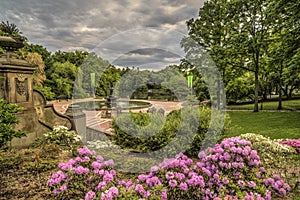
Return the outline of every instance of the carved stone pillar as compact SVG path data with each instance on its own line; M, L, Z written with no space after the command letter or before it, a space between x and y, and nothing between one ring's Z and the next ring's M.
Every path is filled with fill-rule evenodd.
M76 131L82 138L83 143L86 143L86 115L82 110L82 108L78 105L70 104L72 105L69 105L67 110L65 114L67 116L72 120L74 125L75 125L75 129Z

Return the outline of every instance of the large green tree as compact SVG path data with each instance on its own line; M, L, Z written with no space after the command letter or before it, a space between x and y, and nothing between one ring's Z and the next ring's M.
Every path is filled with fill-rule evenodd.
M300 28L300 16L299 12L300 8L300 2L296 0L280 0L276 1L272 1L268 10L268 13L274 20L273 38L271 46L270 59L270 63L276 67L273 73L277 75L277 78L279 98L278 109L282 108L281 97L283 91L287 98L291 98L292 93L294 89L299 88L300 84Z
M53 65L53 72L51 75L51 81L54 87L53 88L54 91L57 96L61 95L65 95L68 99L69 98L72 96L73 89L73 85L74 85L77 73L77 67L73 64L69 62L62 63L56 62Z
M210 54L216 65L223 76L225 83L227 83L234 72L242 72L243 69L254 73L255 81L255 102L254 111L258 112L259 86L259 75L263 69L262 65L264 64L270 31L271 26L269 22L270 18L266 13L266 9L268 6L268 0L255 0L251 1L245 0L228 1L224 0L212 0L206 2L199 12L199 18L188 21L187 24L189 31L189 39L195 40L198 44L203 46L206 51ZM187 53L189 50L189 44L184 41L182 43ZM233 71L229 70L230 68L235 70Z

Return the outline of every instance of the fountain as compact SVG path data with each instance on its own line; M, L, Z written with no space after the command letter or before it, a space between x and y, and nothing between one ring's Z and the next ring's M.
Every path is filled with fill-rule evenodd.
M114 88L110 88L110 95L106 97L106 103L109 109L110 108L116 108L117 104L116 103L117 97L113 95Z
M116 116L116 114L118 114L119 109L117 109L117 97L113 95L114 88L110 88L110 95L106 97L106 102L105 102L107 106L107 107L102 108L107 110L105 112L105 117L107 118L111 118L112 116Z

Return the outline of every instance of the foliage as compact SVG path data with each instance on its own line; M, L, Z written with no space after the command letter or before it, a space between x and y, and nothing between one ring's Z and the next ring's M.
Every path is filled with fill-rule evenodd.
M95 82L97 86L97 82L101 80L103 74L106 68L110 66L110 63L107 61L98 56L94 53L90 53L88 54L87 54L85 59L79 67L80 67L82 74L82 79L81 81L82 87L88 94L93 95L95 90L95 88L93 88L91 81L91 73L95 73ZM110 87L108 84L106 87ZM75 95L77 91L75 89Z
M222 114L215 113L216 117L213 122L210 120L211 114L211 109L206 106L202 106L198 110L189 106L180 110L172 111L166 118L164 123L164 117L157 113L151 116L144 113L133 113L130 115L122 115L114 120L113 125L115 132L113 136L113 140L116 144L121 146L122 148L126 148L145 151L147 152L154 151L161 149L164 151L165 155L172 155L180 149L185 150L188 155L196 156L195 153L205 146L213 145L223 133L228 126L230 122L227 115L226 123L223 130L222 122L223 124ZM167 145L172 141L172 147ZM204 138L205 140L205 144L203 144ZM132 123L133 120L136 124Z
M182 198L195 199L242 199L251 197L254 198L262 198L271 199L271 195L274 196L279 195L283 196L291 189L289 185L285 183L276 175L272 178L267 177L265 170L256 151L251 149L251 142L237 138L229 138L221 142L221 144L217 144L213 147L199 153L200 161L195 163L189 158L183 154L179 154L173 159L165 159L158 167L153 167L151 173L145 176L144 180L157 176L161 180L163 184L167 189L169 199L184 199ZM269 184L275 182L279 185Z
M226 96L231 100L242 100L247 95L254 95L254 111L258 111L258 103L259 95L266 97L267 93L277 92L281 97L281 91L284 91L285 95L290 98L293 90L299 87L299 36L299 12L299 4L295 1L288 1L282 0L278 1L258 0L249 1L241 0L234 1L218 0L206 1L200 9L198 18L187 21L187 25L189 33L188 37L184 38L181 43L187 55L186 58L196 48L202 48L207 51L215 63L223 79L226 89ZM245 70L253 74L251 82L254 87L244 84L244 75ZM193 66L186 64L184 59L181 65L184 70L194 70ZM199 47L190 44L192 39Z
M58 96L61 95L65 95L69 98L71 97L73 88L74 82L76 78L77 73L77 69L75 65L69 62L62 63L56 62L53 65L53 71L51 75L51 79L54 86L55 85L53 92Z
M44 172L55 168L59 162L58 162L57 158L58 158L60 153L59 149L57 145L49 144L45 146L43 147L45 148L31 148L18 150L16 149L10 149L6 151L0 151L0 168L2 172L6 172L10 170L18 170L22 169L27 171L31 173L34 172Z
M113 88L117 81L119 81L120 77L120 72L121 70L114 67L114 66L111 66L107 67L101 76L97 83L96 90L96 95L99 96L106 97L110 95L110 88Z
M43 60L42 61L42 56L37 53L28 53L26 57L26 60L31 64L36 66L36 70L34 71L33 78L33 84L35 85L42 86L43 81L47 78L46 77L44 70L45 66Z
M15 104L11 104L7 103L4 99L0 99L0 148L5 147L7 143L8 142L9 142L14 138L19 138L24 136L27 134L23 131L19 130L14 130L14 126L19 123L15 115L17 112L22 110L23 108L20 107Z
M276 162L277 159L278 161L278 155L286 155L290 154L290 155L295 153L294 149L288 146L284 146L280 144L276 141L270 139L270 138L262 136L262 135L251 133L246 133L248 134L244 134L240 135L240 138L250 141L252 144L252 148L256 150L259 154L263 162L267 163L272 162Z
M47 144L56 144L60 146L70 147L75 146L81 144L81 137L74 131L69 131L67 127L61 126L54 126L52 131L44 134L42 139L39 140L42 140L38 142L42 143Z
M250 133L240 135L240 138L248 140L252 143L252 149L256 150L261 158L261 160L266 169L269 171L268 174L280 174L283 180L289 183L289 184L293 189L297 190L299 179L299 175L295 174L294 171L297 171L297 166L299 165L299 161L296 160L295 154L295 150L293 147L280 144L282 142L277 142L281 140L273 140L269 138L265 137L261 135Z
M162 135L161 131L164 120L163 114L155 113L149 115L146 113L130 113L128 114L123 114L117 117L113 122L113 128L115 129L115 133L112 138L114 143L115 143L123 148L127 148L146 151L159 149L161 146L165 145L168 140L172 137L171 133L166 133Z
M73 52L63 52L59 50L55 52L51 57L53 63L57 62L66 63L64 62L69 62L73 64L78 67L80 67L85 61L89 53L85 51L77 51L77 50Z
M288 140L279 142L280 144L288 146L295 148L298 153L300 153L300 139L295 139L293 140Z
M78 155L75 159L71 159L66 163L60 163L59 166L60 170L53 174L47 182L47 184L53 193L53 196L57 199L71 199L76 198L78 199L83 198L90 200L97 198L103 199L121 199L125 198L132 199L139 199L145 195L146 195L145 191L141 185L134 185L132 181L118 180L116 172L112 167L114 164L114 160L109 160L105 161L102 156L96 156L94 151L90 151L87 147L78 149ZM152 196L150 199L158 199Z
M251 82L251 81L244 77L240 77L233 80L229 81L227 85L226 84L226 89L227 101L230 102L236 102L239 100L253 99L254 97L253 90L254 92L254 86Z
M43 94L47 100L54 100L55 96L55 94L50 87L46 86L40 86L37 85L33 87L38 90L43 93Z
M6 22L2 21L0 24L0 34L3 36L9 36L14 38L18 40L25 41L28 39L24 36L22 36L22 33L16 25L12 23L9 23L7 20Z
M174 158L164 159L164 161L157 166L152 166L149 174L140 174L137 179L126 180L118 178L117 172L112 167L115 161L111 160L105 161L102 156L96 156L94 152L85 147L78 150L79 155L75 159L71 159L66 163L59 163L60 170L52 175L47 184L56 199L61 199L84 198L89 200L98 198L103 199L164 199L255 199L270 199L273 197L284 197L291 190L290 186L281 179L279 175L275 174L271 177L269 177L256 151L251 149L251 142L236 137L226 139L212 148L199 152L199 161L194 161L182 153L177 154Z

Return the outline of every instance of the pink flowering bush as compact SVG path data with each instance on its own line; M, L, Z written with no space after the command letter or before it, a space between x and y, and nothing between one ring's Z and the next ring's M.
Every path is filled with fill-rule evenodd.
M283 141L279 142L280 144L290 146L296 149L297 152L300 153L300 139L293 139L295 140L290 139L292 140Z
M82 196L86 199L93 199L97 192L102 192L108 186L113 184L112 182L117 172L110 167L114 164L113 160L109 160L105 161L101 156L96 156L94 151L91 151L86 147L78 149L79 156L74 159L70 159L67 163L60 163L59 166L60 170L53 174L47 182L55 197L60 198L69 198L75 196Z
M115 164L113 160L109 160L105 161L102 156L96 156L94 151L89 150L86 146L82 148L78 149L79 156L74 159L70 159L67 163L60 163L59 166L60 170L53 174L47 182L48 186L52 192L55 199L82 199L87 200L98 199L105 200L129 198L134 199L147 198L152 199L158 199L159 196L156 196L156 192L151 193L145 190L142 185L139 184L135 185L132 181L116 180L116 171L111 167Z
M50 188L57 199L69 199L73 198L89 200L94 199L164 199L216 199L270 199L274 196L279 196L283 198L290 190L290 186L286 183L276 174L272 177L268 177L265 168L262 166L260 158L255 150L251 149L251 143L238 137L226 139L213 147L199 153L197 162L181 153L172 158L165 159L157 166L152 167L148 174L140 174L136 180L117 180L116 171L111 168L113 164L112 160L105 161L101 156L96 157L94 152L85 147L78 150L80 156L65 163L59 164L60 171L52 175L50 180L47 183Z
M199 153L200 161L194 163L193 160L182 154L178 154L175 159L166 159L147 176L146 183L149 178L157 176L161 179L162 184L166 186L168 199L224 199L271 199L271 194L283 196L290 190L290 186L282 181L277 175L273 178L267 178L264 168L256 151L251 149L251 142L237 138L233 138L225 139L222 143Z

